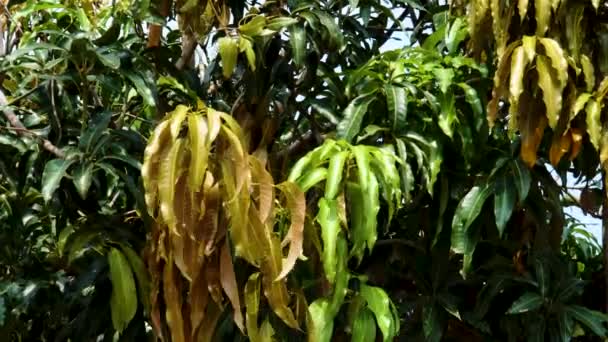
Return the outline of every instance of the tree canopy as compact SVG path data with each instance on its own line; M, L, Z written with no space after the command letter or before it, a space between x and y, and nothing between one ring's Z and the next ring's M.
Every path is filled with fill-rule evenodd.
M112 0L2 0L0 17L0 341L312 341L592 341L608 337L608 233L608 120L604 106L608 87L608 2L597 0L268 0ZM603 221L604 240L601 245L568 207Z

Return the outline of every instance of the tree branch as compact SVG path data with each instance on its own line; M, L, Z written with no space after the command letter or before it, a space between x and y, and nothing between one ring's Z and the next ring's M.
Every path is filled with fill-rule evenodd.
M4 94L0 88L0 107L4 107L2 111L9 122L11 126L15 128L16 133L22 136L26 136L35 138L39 140L42 147L46 150L58 157L64 159L65 155L62 150L57 147L48 140L43 138L28 130L21 122L14 111L8 107L7 108L8 102Z

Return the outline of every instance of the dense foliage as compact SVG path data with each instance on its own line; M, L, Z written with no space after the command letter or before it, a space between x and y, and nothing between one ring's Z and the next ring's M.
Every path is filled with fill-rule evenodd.
M195 0L158 1L19 0L1 2L0 15L0 324L1 341L141 341L306 340L310 341L593 340L608 336L606 254L596 239L564 209L575 206L600 219L608 211L605 173L608 169L608 137L604 106L608 85L608 4L598 0L461 0L448 3L435 0L279 0L273 1Z

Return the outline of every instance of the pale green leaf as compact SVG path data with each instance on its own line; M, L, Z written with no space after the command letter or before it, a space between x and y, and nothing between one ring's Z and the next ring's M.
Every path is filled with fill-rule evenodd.
M352 337L351 342L367 342L376 340L376 325L373 314L366 308L363 308L357 315L353 323L352 332Z
M533 311L541 307L543 303L543 298L539 294L531 292L527 292L515 301L513 303L507 312L507 314L518 314L526 312Z
M266 20L265 16L261 15L254 15L246 24L240 25L238 29L241 34L252 37L259 35L266 24Z
M224 78L228 79L232 74L237 63L238 51L238 45L236 40L230 37L221 37L218 41L218 51L221 58L222 64L222 69Z
M325 198L330 199L334 199L339 194L343 174L345 170L344 167L346 161L350 155L350 151L341 151L332 156L329 163L325 192Z
M298 20L294 18L288 17L276 17L270 20L269 20L266 26L266 28L271 30L278 31L282 29L298 23Z
M49 201L59 186L62 179L66 174L67 170L73 162L73 160L57 159L53 159L46 163L45 167L42 174L41 183L41 193L45 201Z
M483 117L483 106L480 99L477 91L472 87L465 82L457 84L462 88L464 92L466 101L468 102L476 117Z
M135 282L132 271L126 258L118 249L112 248L108 255L108 259L110 278L112 285L112 290L110 299L111 315L113 326L118 332L122 332L133 318L137 310L137 295Z
M245 37L239 37L239 51L245 53L249 66L252 71L256 71L256 57L251 40Z
M321 198L318 203L319 209L316 219L321 228L321 235L323 243L322 260L323 266L327 280L331 283L334 283L336 277L337 257L336 259L338 237L341 229L338 213L338 204L336 200L330 200L325 198Z
M449 68L437 68L435 69L434 70L435 76L439 85L440 89L442 93L447 93L449 87L452 85L453 79L455 75L454 70Z
M337 127L337 136L349 142L360 132L362 122L364 117L368 110L369 105L375 100L374 93L368 94L361 95L352 100L349 105L345 108L342 120L340 122Z
M379 287L365 285L361 285L360 293L367 303L367 305L374 315L378 326L382 332L383 336L383 342L392 341L398 332L399 330L399 320L394 307L385 291Z
M309 341L320 342L330 342L333 334L334 318L331 312L329 300L325 298L320 298L311 303L308 309L309 313L308 318L308 329Z
M439 119L438 124L441 129L448 137L452 138L453 136L454 127L453 127L457 120L457 116L455 104L455 97L453 91L448 93L442 93L438 94L438 98L441 107L441 111L439 115Z

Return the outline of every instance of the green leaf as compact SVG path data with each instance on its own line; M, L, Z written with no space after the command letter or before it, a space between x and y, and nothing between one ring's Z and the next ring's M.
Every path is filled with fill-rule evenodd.
M78 193L82 199L86 199L88 191L92 182L93 170L93 166L90 164L81 164L76 167L72 175L73 182L75 186Z
M221 37L218 41L218 51L221 58L223 75L226 79L230 78L232 74L237 63L238 51L238 44L236 40L230 37Z
M531 292L527 292L514 302L513 303L507 312L507 314L520 314L526 312L533 311L541 307L543 303L543 298L539 294Z
M140 96L142 97L144 104L152 107L156 106L156 97L149 85L147 83L141 75L137 73L132 71L128 71L123 69L122 74L128 78L132 82Z
M602 128L601 117L601 106L600 102L594 99L589 99L586 106L586 114L587 133L589 134L589 138L594 147L595 147L596 151L600 151L600 144Z
M368 308L373 312L376 322L383 334L383 341L392 341L399 331L399 319L395 309L388 296L382 288L378 287L370 286L363 284L361 286L360 293L367 303Z
M439 116L439 120L438 124L441 129L448 137L453 138L453 124L457 121L457 117L455 105L455 97L453 92L448 93L442 93L438 94L438 98L440 103L441 108L441 112Z
M462 88L464 92L466 101L468 102L476 117L483 117L484 113L482 104L477 91L469 85L465 83L459 83L458 86Z
M543 99L546 109L546 114L549 125L554 130L558 122L562 104L562 93L563 89L560 84L559 80L555 79L555 70L550 67L547 63L547 58L543 56L537 56L536 61L536 65L539 79L538 80L539 85L543 92Z
M591 61L587 56L583 54L580 59L581 64L586 85L586 90L587 92L591 92L595 86L595 74L594 67Z
M121 65L119 56L113 53L104 53L102 49L96 49L96 54L100 62L104 65L112 69L118 69Z
M122 332L133 318L137 310L137 296L134 277L128 262L124 255L117 248L112 248L108 255L108 259L110 274L110 278L112 285L112 291L110 301L112 322L114 327L118 332Z
M249 66L252 71L256 71L256 57L251 40L245 37L239 37L239 51L245 53Z
M516 190L513 178L509 175L503 175L497 179L495 186L495 190L494 211L496 220L496 224L499 232L499 236L503 236L505 227L511 216L516 200Z
M110 111L106 111L96 115L91 121L87 129L83 134L80 139L79 144L79 148L84 152L90 152L93 147L97 142L105 130L107 129L112 117L112 113Z
M323 243L322 260L325 276L330 283L334 283L336 277L337 257L336 259L337 246L340 230L341 230L338 213L338 205L336 200L330 200L325 198L321 198L318 203L319 209L316 219L321 227L321 235Z
M289 27L298 23L298 20L294 18L288 17L277 17L268 21L266 28L271 30L278 31L286 27Z
M331 314L330 304L328 299L324 298L320 298L311 303L308 309L309 313L308 318L308 332L310 341L321 342L330 342L333 334L334 318Z
M406 92L404 88L391 85L385 85L384 90L386 94L387 104L388 110L391 116L392 122L392 126L393 132L397 133L402 132L405 128L406 124L407 110L407 104L408 104Z
M128 246L121 244L121 248L128 261L137 281L137 287L138 297L143 306L146 313L150 313L150 280L148 275L148 271L144 263L140 257L133 249Z
M292 53L295 64L299 67L303 66L305 60L306 52L306 33L305 29L303 25L293 25L289 27L290 37L290 42L292 50Z
M337 153L330 159L327 176L325 192L325 198L329 199L333 199L337 196L340 191L340 186L342 181L342 177L344 172L344 165L350 154L350 151L342 151Z
M404 162L400 165L399 170L401 179L402 189L403 194L405 199L405 203L409 203L411 199L411 194L414 189L414 176L411 167L407 162L407 151L406 146L402 139L396 139L397 151L399 158Z
M527 197L530 188L531 182L531 177L530 172L520 159L516 159L512 164L512 168L514 175L514 179L516 188L518 192L519 203L523 203L523 202Z
M353 323L352 332L352 342L367 342L376 340L376 326L373 315L367 308L363 308L357 315Z
M51 199L53 194L59 186L62 179L66 174L67 170L71 165L75 161L71 160L59 159L54 159L47 162L47 163L42 174L42 178L41 183L42 187L41 192L44 199L47 203Z
M455 74L453 69L445 68L436 68L435 70L434 68L435 77L436 77L442 93L446 94L448 89L452 84Z
M423 329L425 338L427 342L440 342L443 332L443 328L441 323L439 319L439 313L440 307L434 304L428 304L423 307Z
M565 313L572 317L579 322L585 326L598 336L605 337L606 333L605 323L607 322L607 316L600 312L591 310L587 308L581 306L575 305L571 305L564 308Z
M472 231L469 228L480 213L483 206L493 189L486 181L482 183L474 186L459 203L457 207L452 221L451 244L451 249L456 253L464 255L463 267L462 272L464 277L468 271L477 242L478 238L476 229Z
M0 296L0 326L1 328L4 324L6 319L6 310L4 298ZM375 330L375 325L374 328Z
M361 95L352 100L348 106L344 110L343 118L337 126L337 136L349 142L351 142L356 135L360 132L362 122L370 104L375 100L374 93Z
M240 25L238 29L241 34L252 37L259 35L266 24L266 20L265 16L261 15L254 15L246 24Z

